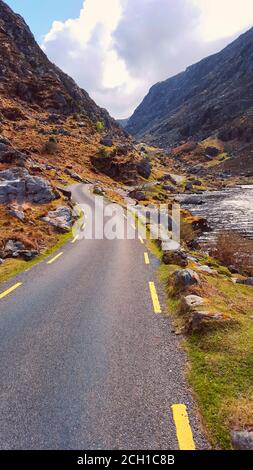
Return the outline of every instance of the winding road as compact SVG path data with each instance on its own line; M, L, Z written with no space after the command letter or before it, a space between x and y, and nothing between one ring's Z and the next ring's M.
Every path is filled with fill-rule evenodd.
M156 277L157 261L137 236L135 240L84 240L66 244L63 248L46 260L1 286L0 307L0 449L125 449L160 450L181 448L188 443L192 449L190 429L197 449L209 448L199 423L195 404L184 376L186 358L172 329L169 317L165 315L166 309L162 291ZM94 198L82 184L73 187L73 197L76 202L88 204L94 212ZM173 416L172 405L186 405L190 424L188 428L187 417L177 416L182 408L175 406ZM155 313L160 307L162 313Z

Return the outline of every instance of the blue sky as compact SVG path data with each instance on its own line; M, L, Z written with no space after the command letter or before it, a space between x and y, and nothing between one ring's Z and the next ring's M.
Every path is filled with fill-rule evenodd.
M23 16L35 36L37 41L41 43L44 35L49 31L53 21L56 20L64 21L70 18L75 18L79 16L80 10L83 4L83 0L5 0L6 3L16 12Z

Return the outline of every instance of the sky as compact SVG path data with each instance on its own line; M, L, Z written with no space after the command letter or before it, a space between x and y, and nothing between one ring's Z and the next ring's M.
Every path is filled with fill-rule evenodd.
M80 86L86 90L99 105L106 108L116 119L129 117L153 84L166 79L182 71L189 65L207 56L220 50L243 32L253 26L253 0L42 0L5 0L15 11L21 14L29 25L37 40L50 59L75 79Z

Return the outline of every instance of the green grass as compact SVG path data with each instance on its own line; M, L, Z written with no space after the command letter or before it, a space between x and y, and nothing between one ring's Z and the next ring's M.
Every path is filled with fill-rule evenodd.
M229 315L235 320L230 326L212 329L185 337L183 341L183 345L188 354L189 364L187 375L195 395L209 440L214 449L232 449L230 434L230 429L243 429L253 425L253 322L251 318L253 311L252 288L233 284L229 278L225 278L220 275L215 277L211 276L204 276L208 283L209 299L211 308ZM180 300L172 296L168 281L169 277L179 267L162 265L159 269L160 280L165 283L168 296L168 312L172 314L176 325L181 326L187 320L179 311Z
M49 247L46 251L37 257L30 261L26 261L19 259L9 259L5 261L3 265L1 265L0 270L0 283L7 281L18 274L32 268L34 266L42 261L48 257L60 248L70 240L72 236L72 231L64 234L58 235L54 244Z

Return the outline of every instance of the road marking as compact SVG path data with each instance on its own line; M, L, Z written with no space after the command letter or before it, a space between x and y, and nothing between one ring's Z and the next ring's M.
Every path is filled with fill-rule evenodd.
M4 298L6 296L16 289L22 285L22 283L18 283L14 285L5 291L0 294L0 299Z
M79 235L75 236L71 242L73 244L78 240L79 236L77 236Z
M161 308L159 300L156 289L154 282L149 282L149 286L152 300L153 304L154 312L157 313L161 313Z
M173 417L175 424L177 437L179 445L179 450L194 450L196 449L191 428L188 415L186 406L182 404L176 404L172 406Z
M58 259L58 258L64 254L64 252L62 252L60 253L46 263L49 265L52 264L52 263Z
M150 263L149 256L147 252L144 253L144 258L145 264L149 265Z
M142 237L140 236L138 237L142 245L143 243L144 245L144 241Z
M135 231L136 229L135 225L131 224L131 226Z

